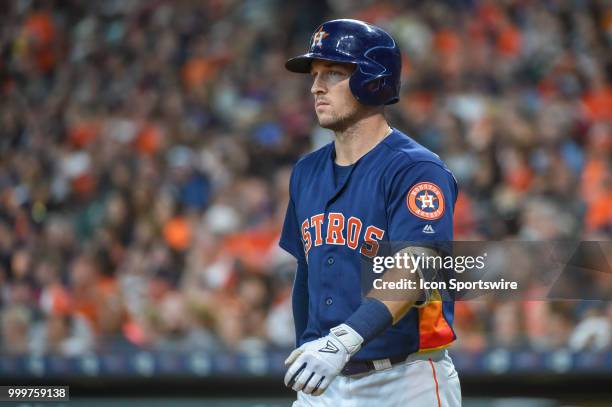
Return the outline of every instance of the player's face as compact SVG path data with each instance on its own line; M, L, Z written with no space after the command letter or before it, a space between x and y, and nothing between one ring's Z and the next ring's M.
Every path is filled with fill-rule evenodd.
M311 65L311 74L313 82L311 88L311 92L314 96L315 108L319 123L321 127L337 131L345 129L357 120L365 107L359 103L351 93L349 85L349 79L355 67L354 65L318 60L314 60Z

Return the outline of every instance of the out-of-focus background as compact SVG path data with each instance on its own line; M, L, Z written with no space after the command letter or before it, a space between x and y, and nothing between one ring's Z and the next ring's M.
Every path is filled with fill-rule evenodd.
M300 156L332 140L332 134L317 127L307 76L285 72L284 60L306 50L310 34L322 21L343 16L376 23L394 35L404 53L402 100L387 110L390 123L440 155L453 171L462 189L455 210L456 240L612 240L612 5L606 0L289 1L273 0L140 1L18 0L0 3L0 382L72 383L84 395L120 391L150 394L150 383L161 383L173 395L238 397L242 386L266 397L292 397L282 386L282 360L294 343L290 296L295 261L276 246L288 198L287 185L292 165ZM458 302L455 323L458 339L452 349L468 401L494 394L556 398L553 390L537 385L525 392L522 378L536 374L538 383L564 382L565 398L602 399L587 384L612 377L612 303L604 301L491 301ZM235 383L225 388L219 376Z

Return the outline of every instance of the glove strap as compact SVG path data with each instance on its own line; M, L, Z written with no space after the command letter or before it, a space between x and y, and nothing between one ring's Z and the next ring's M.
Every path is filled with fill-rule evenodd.
M359 351L364 340L356 331L349 326L345 324L341 324L337 326L330 329L330 335L336 338L346 349L350 356L352 356Z

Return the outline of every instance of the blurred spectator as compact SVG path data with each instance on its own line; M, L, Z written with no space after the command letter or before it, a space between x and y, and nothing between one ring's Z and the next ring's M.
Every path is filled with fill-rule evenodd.
M29 346L30 342L30 329L33 321L30 313L28 309L22 306L12 306L2 310L1 316L2 340L2 349L4 354L11 355L24 355L28 354L30 350Z
M44 323L35 325L32 335L31 348L31 352L36 355L45 354L50 354L70 357L71 356L81 356L94 351L94 340L93 333L88 323L82 316L59 313L51 313L47 317Z
M214 351L218 349L217 341L211 334L211 333L196 321L183 296L176 292L169 292L164 298L159 306L158 336L155 346L159 350L184 352L186 353L195 349L207 351Z

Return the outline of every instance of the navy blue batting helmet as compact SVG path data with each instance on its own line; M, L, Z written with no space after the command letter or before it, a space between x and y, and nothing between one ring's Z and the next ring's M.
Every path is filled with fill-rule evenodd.
M355 64L356 68L350 78L349 84L351 91L357 100L365 105L386 105L398 102L399 98L401 66L401 56L400 51L393 38L384 30L376 26L358 20L346 19L339 19L326 22L319 26L310 39L310 47L307 53L288 60L284 66L290 71L301 73L309 73L312 60L317 59L329 61Z

